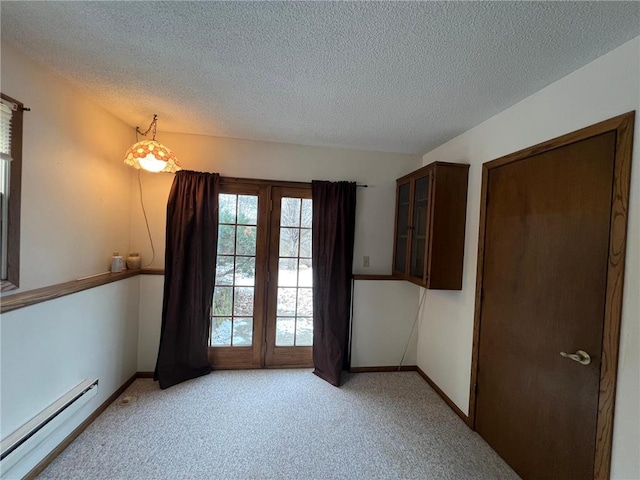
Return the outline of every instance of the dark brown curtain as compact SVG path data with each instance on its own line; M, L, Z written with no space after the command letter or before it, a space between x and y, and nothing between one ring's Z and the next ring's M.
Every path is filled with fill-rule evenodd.
M164 294L160 343L154 379L159 380L160 388L164 389L186 380L207 374L211 371L208 355L209 318L214 288L217 244L219 175L189 171L178 171L175 177L169 196L167 208Z
M312 265L313 269L313 349L314 373L333 385L340 386L342 369L349 368L349 343L350 321L351 287L355 224L356 186L355 182L336 182L312 181L313 219Z

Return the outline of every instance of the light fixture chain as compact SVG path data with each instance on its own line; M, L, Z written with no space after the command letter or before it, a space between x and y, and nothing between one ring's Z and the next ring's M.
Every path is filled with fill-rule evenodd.
M153 135L153 140L155 140L157 125L157 114L154 114L153 119L147 130L143 132L138 128L140 127L136 127L136 133L141 135L143 136L147 136L151 130Z

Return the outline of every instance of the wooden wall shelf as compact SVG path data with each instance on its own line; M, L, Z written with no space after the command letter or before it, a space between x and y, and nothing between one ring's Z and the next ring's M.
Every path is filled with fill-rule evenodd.
M385 281L404 280L404 278L393 275L373 274L354 274L352 279L362 281L362 280L379 281Z
M126 270L120 273L107 273L94 277L71 281L40 288L5 296L0 299L0 313L4 314L11 311L26 307L71 294L142 274L145 275L164 275L164 269L140 269L138 270Z

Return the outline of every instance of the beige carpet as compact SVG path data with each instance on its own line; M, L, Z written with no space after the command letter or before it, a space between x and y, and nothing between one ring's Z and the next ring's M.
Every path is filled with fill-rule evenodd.
M41 479L514 479L518 477L478 435L471 431L415 372L350 374L340 389L333 387L306 370L253 370L249 371L219 371L163 391L152 380L139 379L68 447L41 475ZM121 404L126 396L131 400L126 406Z

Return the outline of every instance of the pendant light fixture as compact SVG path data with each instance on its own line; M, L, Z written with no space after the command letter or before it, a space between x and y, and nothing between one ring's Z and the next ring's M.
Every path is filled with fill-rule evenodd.
M173 151L156 140L157 120L157 115L154 114L153 119L148 129L144 132L140 131L139 127L136 127L136 135L147 136L151 131L152 135L152 139L139 141L130 147L126 153L124 163L137 169L141 168L151 172L166 172L173 173L181 169L178 161Z

